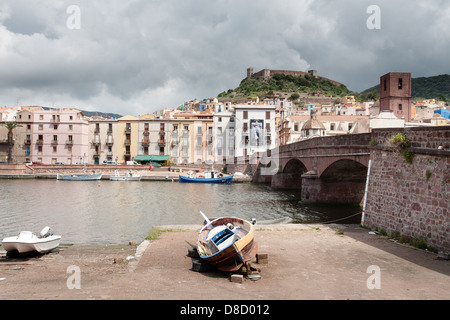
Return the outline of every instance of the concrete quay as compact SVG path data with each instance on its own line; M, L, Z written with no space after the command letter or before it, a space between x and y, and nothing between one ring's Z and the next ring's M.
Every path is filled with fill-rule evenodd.
M260 269L260 279L256 281L246 278L240 283L230 281L232 274L215 271L197 272L192 270L192 260L186 256L191 243L195 243L200 225L176 225L155 227L160 233L156 240L145 240L140 245L92 246L61 246L59 252L25 260L0 259L0 299L13 300L17 299L118 300L176 300L203 301L212 300L244 302L241 301L299 300L450 300L450 261L442 259L436 254L400 244L355 225L303 225L297 224L257 225L255 236L261 254L267 254L267 263L259 264L253 261L253 266ZM78 267L78 279L68 268ZM180 310L168 310L173 313Z

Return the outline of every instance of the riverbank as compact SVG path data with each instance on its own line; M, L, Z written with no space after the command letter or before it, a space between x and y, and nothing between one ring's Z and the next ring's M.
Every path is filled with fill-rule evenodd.
M310 225L289 224L285 225L257 225L255 237L259 247L258 252L268 254L268 264L253 263L260 271L261 279L254 281L244 278L242 283L230 282L230 274L216 271L201 273L193 271L191 259L186 256L190 243L195 243L200 225L160 226L158 239L143 242L137 246L126 244L119 246L62 246L57 253L26 259L0 259L0 298L8 300L23 299L73 299L78 300L97 299L208 300L293 300L304 299L357 300L378 299L382 300L405 299L450 299L450 261L441 259L435 254L397 243L354 225Z
M133 168L132 170L137 170L142 176L141 181L166 181L170 182L174 181L178 182L179 175L185 173L180 171L158 170L141 170ZM51 173L21 174L0 174L0 179L57 179L57 172L53 169ZM251 182L253 177L246 175L235 175L232 182L236 183L247 182ZM106 173L102 176L101 180L108 180L115 174L108 167L108 170L97 170L96 172L106 171ZM128 172L129 168L122 166L119 171L122 175ZM62 169L60 173L63 174L68 174L67 170ZM81 171L75 173L82 173Z

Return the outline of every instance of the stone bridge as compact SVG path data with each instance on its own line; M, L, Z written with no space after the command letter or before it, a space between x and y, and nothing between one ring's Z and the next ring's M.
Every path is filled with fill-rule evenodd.
M316 138L287 145L272 150L262 157L254 176L254 182L265 182L276 188L301 189L301 200L309 202L350 203L361 203L367 186L366 206L362 213L362 221L365 226L378 229L395 238L410 239L410 243L426 242L428 248L450 254L450 126L375 129L369 134L348 135ZM395 136L407 138L408 143L404 145L395 144ZM370 171L368 175L369 159Z
M254 182L270 183L273 188L282 189L300 189L302 201L309 202L348 203L360 203L364 195L364 191L370 154L370 147L371 133L366 134L343 135L328 137L320 137L281 146L268 152L267 156L261 159L262 166L256 172Z

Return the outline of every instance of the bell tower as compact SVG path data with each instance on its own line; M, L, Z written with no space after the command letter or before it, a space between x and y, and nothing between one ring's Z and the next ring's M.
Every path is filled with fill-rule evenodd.
M389 110L393 111L394 115L399 118L404 118L405 122L411 122L411 73L390 72L380 77L380 111Z

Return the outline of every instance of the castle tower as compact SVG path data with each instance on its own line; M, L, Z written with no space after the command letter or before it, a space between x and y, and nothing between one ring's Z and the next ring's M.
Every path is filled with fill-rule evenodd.
M411 122L411 73L390 72L380 77L380 111L389 110L393 111L394 115L400 118L404 118L405 122Z
M252 77L254 70L253 68L247 68L247 77L248 79Z

